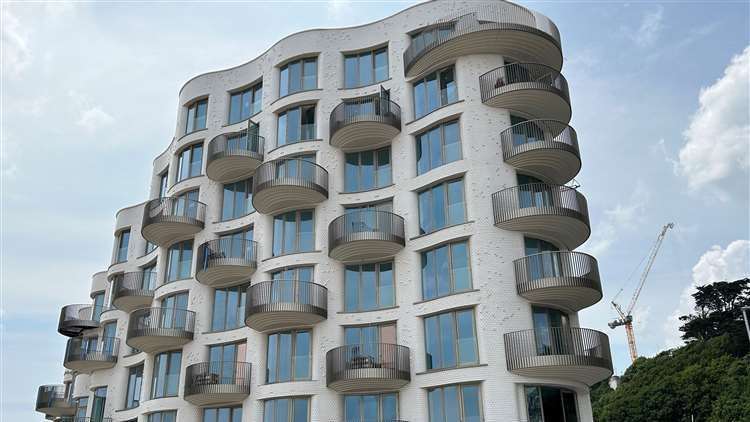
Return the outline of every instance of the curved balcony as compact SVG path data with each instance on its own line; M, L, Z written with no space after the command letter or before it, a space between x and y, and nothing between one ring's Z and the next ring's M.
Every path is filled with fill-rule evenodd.
M550 328L543 330L526 330L508 333L504 335L506 361L508 370L516 374L533 377L556 378L585 383L589 386L609 377L613 372L609 341L607 335L595 330L580 328Z
M58 326L58 332L64 336L73 337L79 336L86 330L94 329L99 327L99 316L106 309L101 306L94 306L90 304L74 304L65 306L61 310Z
M551 21L539 22L531 11L519 5L505 2L477 8L470 11L444 18L423 31L432 31L431 36L413 40L402 56L406 77L412 77L423 73L436 65L464 55L479 54L496 54L543 63L558 69L562 68L562 55L559 31Z
M530 255L514 261L517 292L521 296L532 302L560 307L576 312L598 302L602 297L602 292L597 260L593 257L584 253L568 251L551 251Z
M147 240L160 246L166 247L179 240L192 236L203 229L205 220L206 205L198 201L188 199L184 197L166 197L151 200L146 203L142 223L142 236Z
M38 390L36 404L35 408L37 412L43 413L48 416L53 417L72 416L75 412L75 406L66 395L66 385L42 385Z
M257 169L253 181L253 193L252 202L255 209L263 214L274 214L283 210L309 207L321 202L328 198L328 172L322 167L313 162L301 159L280 159L264 163Z
M179 347L193 340L195 321L195 313L184 309L162 308L142 308L130 313L126 343L131 347L149 353L153 353Z
M60 422L113 422L112 418L108 417L76 417L69 420L67 420L63 418Z
M500 135L504 161L515 168L558 184L563 184L571 180L580 171L581 163L576 131L561 121L539 119L526 121L514 125L503 131Z
M382 391L397 390L411 381L410 362L410 351L408 347L395 344L379 343L366 343L339 347L328 351L326 355L327 386L341 393L352 393Z
M405 246L404 221L402 217L390 212L374 210L354 210L336 218L330 223L328 232L329 248L329 256L343 262L350 262L368 260L382 260L394 256Z
M191 365L186 368L184 392L184 399L192 404L199 406L240 403L250 394L251 364L244 362L219 362L204 362Z
M590 226L586 200L583 195L574 188L543 183L531 183L505 189L492 195L495 226L509 230L520 231L539 238L551 240L563 244L566 249L574 249L586 241L590 234Z
M128 312L148 306L152 303L157 280L156 273L145 273L141 271L116 274L110 278L112 285L112 304L118 309Z
M352 150L378 147L386 143L397 135L401 129L401 111L399 105L392 101L378 96L371 96L350 100L346 100L334 108L330 115L329 127L330 131L329 139L331 145L346 150Z
M119 349L119 339L112 337L75 337L68 340L65 353L64 362L65 368L83 373L89 373L96 370L111 368L116 364Z
M226 183L251 177L263 160L264 144L264 138L246 129L236 132L222 134L213 138L208 145L207 152L206 174L210 179L222 183Z
M200 245L198 252L198 263L196 278L201 283L210 287L221 288L237 284L247 280L256 271L258 248L257 243L251 240L227 238L222 238L208 241Z
M567 81L560 72L551 67L536 63L512 63L487 72L479 77L480 90L482 101L487 105L516 111L527 117L536 118L548 118L566 123L570 121L571 115L571 108Z
M296 280L274 280L261 282L250 286L247 291L246 300L245 323L249 327L259 332L300 327L311 326L327 318L327 288L315 283Z

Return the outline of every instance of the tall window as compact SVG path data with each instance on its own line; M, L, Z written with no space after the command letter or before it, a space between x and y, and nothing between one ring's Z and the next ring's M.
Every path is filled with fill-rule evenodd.
M309 380L311 376L311 332L306 330L304 331L293 331L276 333L268 335L266 382L273 383L303 380Z
M214 290L214 303L211 327L211 331L223 331L237 328L244 325L244 318L247 284Z
M453 65L430 74L421 79L414 82L413 87L415 118L418 118L441 107L457 101L458 99L457 87L455 82Z
M525 392L529 422L579 422L575 392L567 389L547 386L540 386L526 385Z
M192 273L193 239L178 242L169 247L168 253L167 274L167 282L183 279L190 278Z
M105 412L107 393L107 386L97 387L94 391L94 397L92 405L91 416L91 421L103 421Z
M429 422L453 422L457 421L466 422L480 422L482 419L482 408L480 388L478 384L456 384L428 389L429 413Z
M367 311L395 306L395 293L392 262L356 265L347 265L345 269L345 312Z
M280 87L279 96L283 97L290 94L301 91L315 89L317 86L317 58L307 58L288 63L280 68Z
M363 355L373 354L378 355L377 349L379 349L376 345L380 343L391 344L397 344L396 323L383 323L370 325L345 327L345 341L347 346L358 345Z
M345 154L345 188L346 192L351 192L364 191L390 185L392 181L391 164L391 153L390 146L372 151L365 151Z
M168 171L165 170L164 172L159 175L160 180L159 191L159 198L162 198L166 196L166 193L168 189Z
M197 101L188 106L185 133L189 133L206 128L207 109L208 99L204 99Z
M223 191L222 220L227 220L240 217L248 214L254 211L252 204L252 178L232 183L224 184Z
M141 289L148 291L155 289L157 281L156 262L150 265L142 268L142 273L143 273Z
M461 159L461 152L459 130L459 125L458 121L447 122L440 124L416 136L417 162L417 168L418 174L422 174L428 171L454 161Z
M557 309L537 306L532 306L532 314L536 347L538 355L563 354L570 354L571 350L574 346L574 342L570 329L570 322L567 314Z
M539 239L524 237L525 251L526 259L527 263L526 267L527 275L531 281L549 277L557 277L561 275L563 270L559 254L544 253L558 251L558 248L552 243Z
M388 50L386 46L377 50L345 55L345 88L353 88L368 85L388 79Z
M162 300L161 305L163 309L162 313L161 328L185 329L188 322L188 313L187 315L188 299L189 293L185 292L186 293L178 293L167 296Z
M310 400L306 397L297 397L293 398L282 398L264 401L264 415L263 422L309 422Z
M262 83L260 83L238 92L232 93L230 96L229 119L229 124L236 123L247 119L251 116L261 111L262 97Z
M553 193L553 187L547 184L541 180L532 176L517 174L519 202L519 208L554 206L555 200Z
M219 384L235 384L242 383L244 377L250 375L245 373L245 368L241 366L246 360L246 342L241 342L237 343L233 343L209 346L209 357L210 373L220 375Z
M151 390L151 399L164 397L177 396L178 392L181 358L181 351L173 351L157 354L154 359L154 369Z
M473 309L468 309L438 314L425 318L426 365L427 369L450 368L478 363L478 356L474 315Z
M148 415L148 422L177 422L177 410L171 411L164 411L152 413Z
M231 408L227 407L223 407L221 408L209 408L203 410L203 422L242 422L242 407L235 407Z
M398 419L398 396L395 392L385 394L353 395L344 395L344 412L345 410L344 422L394 421Z
M119 232L116 239L116 244L115 263L118 263L127 261L128 248L129 244L130 233L130 229Z
M130 409L139 406L141 394L143 371L144 365L134 366L129 368L125 408Z
M470 274L468 246L466 240L443 245L421 253L421 271L423 299L427 300L471 289L471 278Z
M454 179L436 185L419 192L419 212L420 234L430 233L439 229L465 222L464 186L463 179Z
M100 321L101 314L104 310L104 304L105 294L106 293L103 292L94 294L93 299L92 319L95 321Z
M277 146L295 143L304 140L308 140L315 139L316 134L315 117L315 104L303 106L295 107L278 114L277 137Z
M82 397L77 399L76 403L75 416L75 421L81 420L85 420L87 415L88 403L88 397Z
M313 210L303 210L299 211L291 211L274 217L273 255L275 256L297 252L312 251L314 248L314 233Z
M180 152L178 160L178 169L176 182L202 174L202 166L203 144L195 144L184 149Z
M199 190L195 189L178 195L173 202L173 208L170 212L175 216L182 216L192 218L198 218L198 206Z

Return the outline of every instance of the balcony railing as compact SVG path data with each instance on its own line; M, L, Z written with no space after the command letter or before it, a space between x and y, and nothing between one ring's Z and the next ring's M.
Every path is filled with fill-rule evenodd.
M143 216L142 235L151 242L161 246L167 246L177 239L197 233L204 227L206 208L204 203L180 196L159 198L151 200L146 203Z
M251 285L247 290L245 322L248 326L258 331L296 327L315 324L327 317L328 290L324 286L311 282L296 280L271 280Z
M198 256L199 260L196 276L199 282L215 287L223 287L247 279L257 267L258 247L257 242L250 240L229 237L211 240L201 244L198 250Z
M365 209L348 211L335 219L330 223L328 232L329 246L329 254L334 258L345 261L368 259L382 259L392 256L405 245L405 236L404 219L400 216L387 211Z
M202 405L214 403L229 403L240 402L250 393L251 383L251 364L247 362L222 361L204 362L191 365L186 368L184 398L193 404Z
M251 176L256 168L263 160L265 139L254 131L246 129L236 132L221 134L215 137L209 142L207 150L207 163L206 172L208 177L215 181L225 182Z
M68 369L84 372L113 366L117 359L119 351L119 339L112 337L75 337L69 339L66 346L64 361L64 366Z
M130 311L137 307L149 305L156 289L157 275L155 272L149 272L138 271L116 274L111 277L112 287L112 303L119 309Z
M485 102L494 96L502 94L511 88L527 88L531 89L546 88L560 92L568 102L569 100L569 93L567 81L559 71L551 67L537 63L511 63L492 70L480 76L480 89L482 101ZM512 87L517 84L524 84L520 86Z
M369 96L350 100L346 100L334 108L330 115L329 127L331 132L329 137L331 145L342 147L355 147L376 146L394 137L401 129L401 111L399 105L388 99L377 96ZM353 130L342 130L351 126ZM357 123L365 123L358 126Z
M141 351L152 352L165 348L179 346L193 339L195 324L195 313L186 309L164 308L141 308L130 313L127 337L127 344Z
M381 343L366 343L338 347L327 352L326 359L327 383L329 387L341 392L352 392L377 391L400 388L411 380L410 363L410 351L408 347L395 344Z
M96 306L89 304L74 304L65 306L61 310L58 326L58 332L63 335L71 337L79 336L83 331L99 327L100 314L109 308L102 306Z
M38 411L54 417L58 417L73 414L75 410L75 406L66 394L67 392L65 385L44 385L39 387L37 397L35 409Z
M281 159L263 163L256 171L253 181L253 207L261 213L270 214L288 208L307 206L320 202L328 197L328 173L324 168L309 160L294 159Z

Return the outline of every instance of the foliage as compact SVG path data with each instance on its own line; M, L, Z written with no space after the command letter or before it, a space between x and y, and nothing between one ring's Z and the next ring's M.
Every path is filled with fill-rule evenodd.
M750 279L746 278L730 282L724 281L697 287L697 292L692 295L695 300L695 307L696 313L680 317L684 323L679 329L683 333L682 338L687 341L706 340L724 334L729 334L733 336L740 336L746 331L741 311L742 306L750 306Z

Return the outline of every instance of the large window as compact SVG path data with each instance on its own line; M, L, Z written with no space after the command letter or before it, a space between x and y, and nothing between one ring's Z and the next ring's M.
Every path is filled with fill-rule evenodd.
M81 420L85 420L87 415L88 403L88 397L81 397L76 400L75 419L76 421Z
M545 386L532 386L526 385L525 390L529 422L579 422L578 416L575 392L561 388Z
M307 105L305 106L295 107L278 114L277 137L277 146L295 143L304 140L308 140L315 139L316 134L315 115L315 105Z
M419 192L419 212L420 234L430 233L439 229L465 222L466 215L464 199L464 186L463 179L454 179L436 185Z
M290 331L271 334L268 337L267 359L266 382L273 383L303 380L309 380L311 377L311 331Z
M148 415L148 422L177 422L177 410L171 411L164 411L152 413Z
M367 311L395 306L395 293L392 261L391 262L357 265L347 265L345 269L345 312Z
M290 253L309 251L314 250L314 223L313 219L314 215L313 210L301 210L288 212L274 217L274 222L273 255L277 256Z
M524 237L526 261L527 263L526 267L527 275L530 280L537 280L542 278L555 277L559 277L562 273L563 268L558 254L544 252L551 252L558 251L558 248L552 243L539 239Z
M346 395L344 398L344 422L394 421L398 419L398 396L395 392L385 394L353 395Z
M232 343L209 346L209 357L210 373L219 375L220 379L218 383L224 385L231 384L240 384L245 381L244 377L249 376L246 369L243 365L246 359L246 342L240 342L238 343Z
M187 116L185 134L206 128L207 109L208 99L203 99L190 104L187 108Z
M130 409L139 406L141 394L143 371L144 365L138 365L140 366L130 367L128 377L126 397L125 409Z
M280 85L279 96L282 97L296 92L313 89L317 88L317 58L307 58L288 63L280 68Z
M417 50L415 51L420 51L434 43L435 41L440 39L445 40L454 31L455 23L453 22L446 22L420 31L412 34L411 37L411 46Z
M214 303L211 327L211 331L223 331L238 328L244 325L244 317L246 298L247 283L242 285L214 290Z
M353 88L368 85L388 79L388 50L386 46L377 50L345 55L345 88Z
M390 185L392 181L391 164L391 151L390 146L372 151L365 151L345 154L345 192L351 192L364 191Z
M223 191L222 220L227 220L240 217L248 214L254 211L252 204L252 178L232 183L224 184Z
M103 421L105 412L106 405L107 391L107 386L99 387L94 389L94 396L92 405L91 416L91 421Z
M421 79L414 82L413 87L415 118L418 118L441 107L457 101L458 97L457 89L454 76L454 68L451 66L430 74Z
M202 174L202 166L203 144L195 144L184 149L179 153L178 164L178 169L176 182Z
M167 274L167 282L183 279L191 277L192 269L193 245L193 239L178 242L169 247L168 253Z
M105 294L106 293L102 292L100 293L96 293L93 297L93 301L92 320L99 321L101 317L101 313L105 310L104 306Z
M306 397L296 397L294 398L282 398L264 401L264 415L263 422L309 422L309 414L310 400Z
M261 111L262 97L262 84L260 83L243 90L230 94L229 120L229 124L236 123L247 119L251 116Z
M203 422L242 422L242 407L235 407L231 408L227 407L223 407L221 408L209 408L203 410Z
M552 187L541 180L532 176L518 174L517 177L518 184L519 208L554 206L555 202Z
M123 230L117 235L116 240L115 263L118 263L127 261L128 247L129 245L130 231L129 229Z
M457 384L428 389L429 413L429 422L478 422L482 421L482 409L480 387L478 384Z
M313 266L302 266L298 267L287 268L282 270L276 271L271 273L272 280L294 280L306 282L313 282Z
M345 327L344 331L345 337L345 342L347 346L357 345L362 348L371 350L360 350L364 354L370 354L374 351L374 356L378 354L376 345L381 343L390 344L397 344L397 337L396 322L359 326L353 326Z
M157 280L156 263L152 264L142 268L143 275L141 285L141 289L146 291L150 291L156 289Z
M418 174L422 174L428 171L454 161L461 159L461 152L459 130L459 125L458 121L447 122L440 124L416 136L417 162L417 168Z
M425 319L426 366L428 370L433 369L458 367L478 363L478 355L474 314L473 308L464 310L448 312L427 317Z
M178 392L181 360L181 351L173 351L159 354L155 356L151 392L151 399L164 397L177 396Z
M162 198L166 196L166 193L168 189L168 171L165 170L164 172L159 175L160 180L158 181L160 182L159 189L159 198Z
M423 299L427 300L468 290L472 287L469 263L468 245L466 241L462 241L443 245L421 253L421 271Z
M561 354L559 355L570 354L574 345L574 340L571 333L569 319L567 314L557 309L537 306L532 306L532 314L537 354L544 355Z

